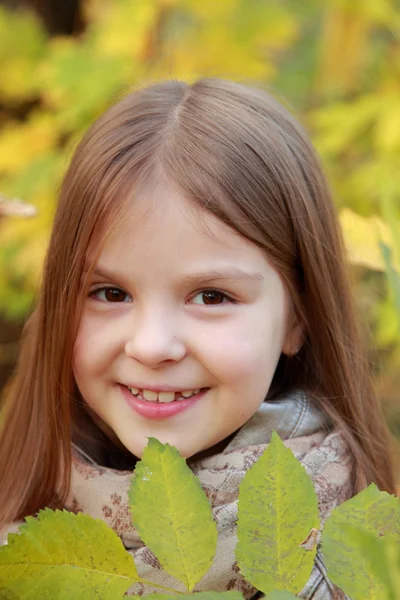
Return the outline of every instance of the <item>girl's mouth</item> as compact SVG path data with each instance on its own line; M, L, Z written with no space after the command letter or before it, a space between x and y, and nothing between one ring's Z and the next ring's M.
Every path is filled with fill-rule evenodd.
M136 413L148 419L166 419L186 410L203 397L210 388L198 388L190 390L184 390L177 392L156 392L152 390L141 390L137 388L131 388L121 384L119 385L128 404Z

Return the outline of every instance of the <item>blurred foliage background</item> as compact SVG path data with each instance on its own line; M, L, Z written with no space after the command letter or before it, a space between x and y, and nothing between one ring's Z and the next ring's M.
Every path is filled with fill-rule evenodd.
M73 149L88 125L131 87L162 78L181 78L190 81L202 76L217 76L267 85L305 125L322 157L333 188L349 254L355 294L378 390L393 430L400 434L400 49L400 9L396 0L147 0L79 0L18 2L0 1L0 193L9 198L19 198L36 206L38 213L34 219L5 218L0 223L0 377L4 383L16 358L21 325L34 304L60 182Z

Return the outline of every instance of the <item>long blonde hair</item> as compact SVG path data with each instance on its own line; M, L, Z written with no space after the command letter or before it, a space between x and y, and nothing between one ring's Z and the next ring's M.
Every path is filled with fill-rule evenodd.
M383 490L394 491L387 430L361 346L347 273L341 236L333 203L318 161L309 140L292 116L265 92L223 80L205 78L190 86L177 80L161 83L130 94L107 112L93 125L75 152L62 187L44 271L44 280L37 306L26 327L19 364L4 408L0 447L0 525L36 511L43 506L61 506L69 489L71 431L76 418L77 392L72 373L72 355L85 295L84 270L89 247L115 225L133 188L140 181L149 180L161 170L192 202L199 204L262 248L285 282L306 333L304 347L294 359L282 354L268 396L296 387L305 387L316 397L346 439L354 458L354 491L373 481Z

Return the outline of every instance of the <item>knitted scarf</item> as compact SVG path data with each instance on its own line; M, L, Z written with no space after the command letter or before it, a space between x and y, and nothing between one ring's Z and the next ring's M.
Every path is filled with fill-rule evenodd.
M221 453L198 460L190 465L200 482L211 504L218 531L218 546L213 566L193 591L212 591L240 590L248 600L258 593L239 573L235 560L237 506L239 484L246 472L266 449L273 429L277 432L311 476L318 496L321 521L325 520L334 507L350 497L352 493L351 478L352 459L340 433L330 429L327 417L314 406L308 396L303 391L295 391L288 395L263 404L259 410L235 435ZM132 472L101 467L75 444L73 450L73 465L70 496L66 508L70 510L81 511L106 522L120 537L125 547L133 554L139 574L143 579L181 591L185 591L178 582L163 571L158 561L140 539L131 522L128 494ZM334 588L326 576L326 571L318 551L311 577L299 597L317 600L345 597L334 592ZM140 594L160 591L155 588L143 587L139 584L135 584L129 594Z

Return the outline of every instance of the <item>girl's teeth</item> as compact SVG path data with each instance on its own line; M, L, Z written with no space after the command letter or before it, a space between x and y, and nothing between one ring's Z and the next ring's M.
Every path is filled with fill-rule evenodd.
M187 398L199 392L201 390L185 390L187 391L182 391L181 394L183 397Z
M192 397L200 392L200 388L192 390L187 390L180 392L155 392L151 390L141 390L137 388L129 388L132 394L138 397L146 400L152 402L169 403L182 398L186 399Z
M167 403L171 402L175 400L175 393L173 392L159 392L158 394L158 398L159 402L163 403Z
M158 393L150 390L143 390L143 396L146 400L151 401L157 401L158 397Z

